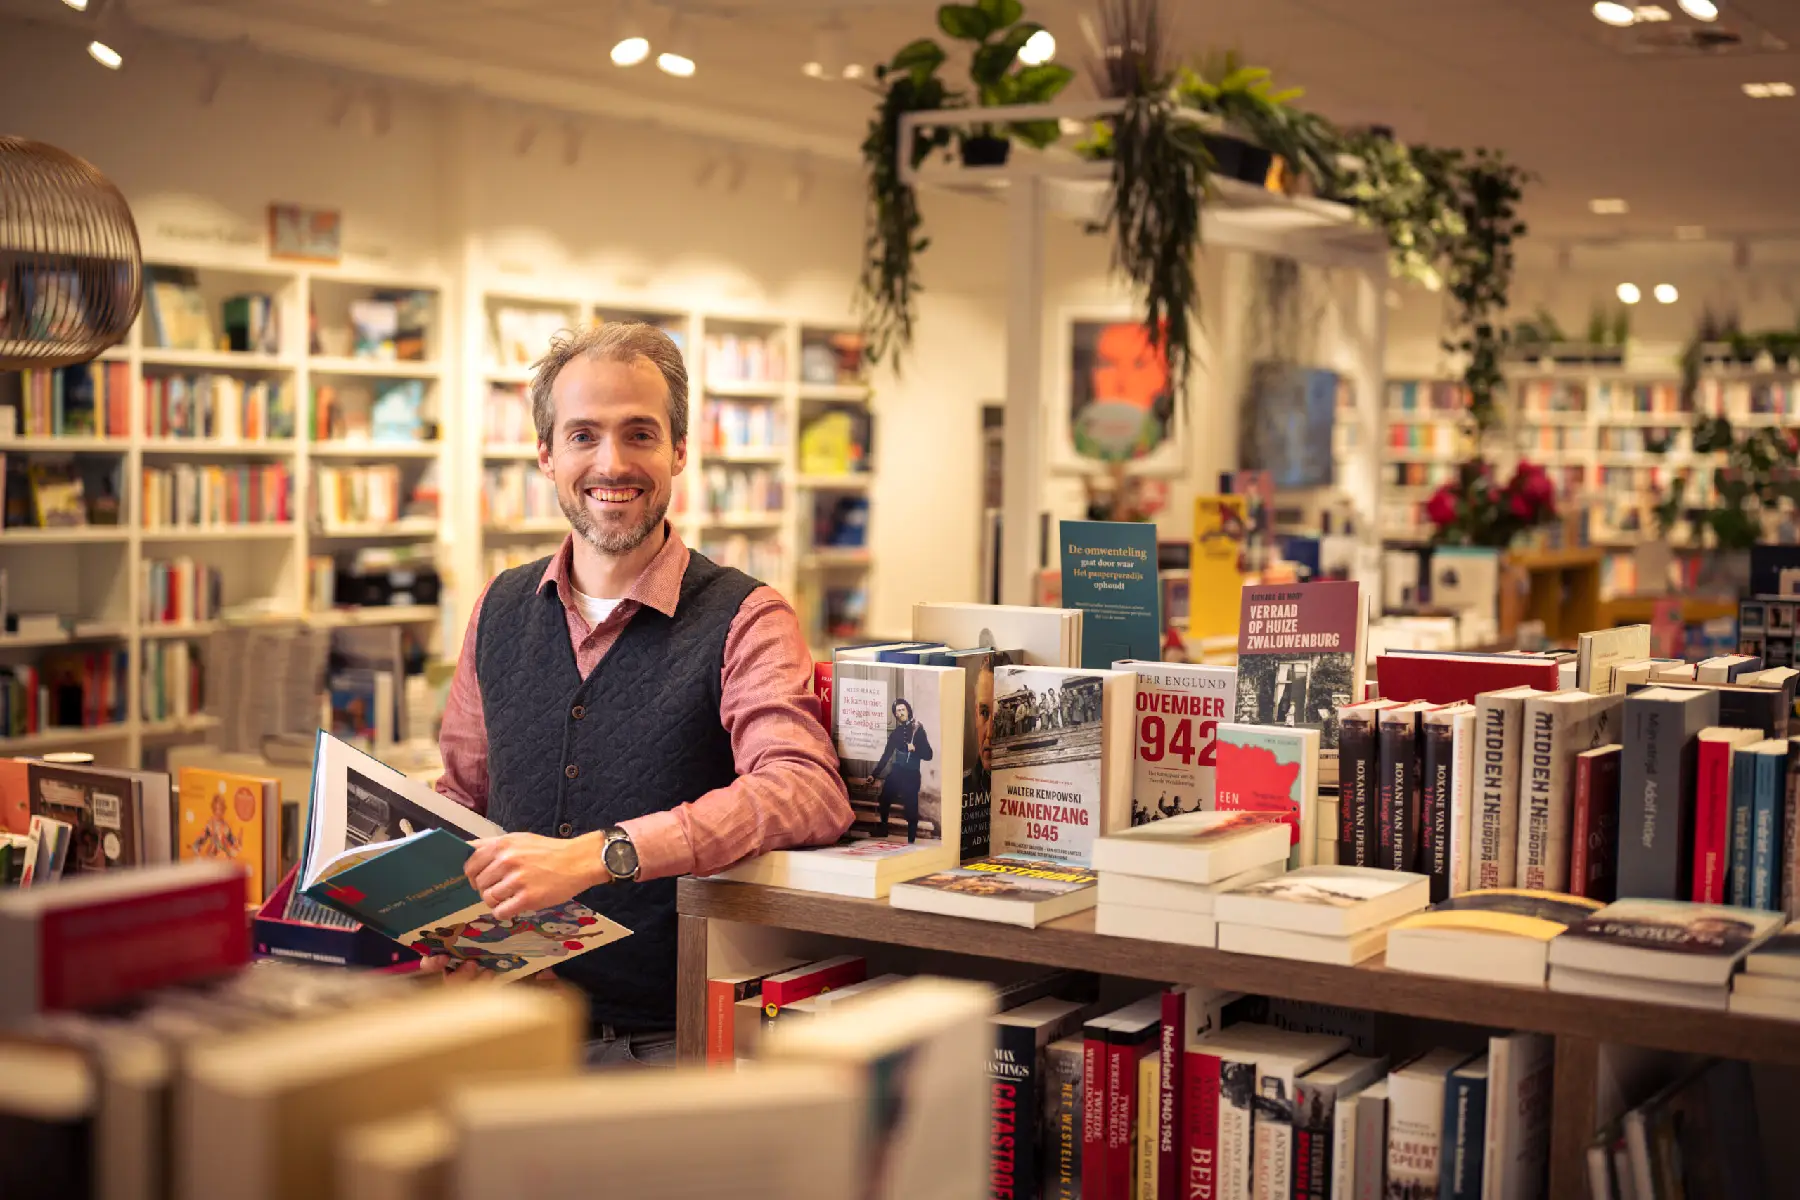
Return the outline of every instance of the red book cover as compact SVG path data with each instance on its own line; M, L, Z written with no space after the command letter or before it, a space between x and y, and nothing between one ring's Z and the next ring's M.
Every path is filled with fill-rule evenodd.
M1186 1025L1186 989L1172 986L1163 992L1160 1034L1160 1066L1157 1144L1157 1195L1175 1198L1183 1195L1181 1180L1181 1158L1184 1049L1183 1042Z
M1106 1116L1109 1102L1107 1049L1104 1030L1089 1029L1084 1033L1083 1052L1083 1088L1081 1194L1084 1200L1107 1200Z
M1184 1053L1183 1157L1185 1187L1174 1195L1204 1199L1218 1195L1217 1143L1220 1078L1219 1061L1214 1055L1198 1051Z
M833 989L864 981L866 977L866 961L859 956L843 956L814 963L806 967L772 976L764 980L762 990L764 1016L774 1018L781 1006L814 996Z
M1579 754L1576 759L1573 808L1571 822L1570 894L1610 904L1616 897L1616 861L1620 795L1621 747L1611 746Z
M819 701L821 722L829 734L833 728L831 707L833 684L833 665L831 661L815 662L813 681L815 693Z
M1731 771L1734 742L1702 738L1698 742L1692 893L1690 898L1698 903L1725 904L1726 869L1729 857L1729 827L1731 804Z
M1559 689L1557 662L1522 656L1439 656L1388 654L1377 657L1377 679L1381 697L1407 702L1426 701L1436 704L1473 702L1478 693L1528 685L1548 692Z
M54 887L18 891L0 899L0 945L6 945L9 977L18 984L0 991L0 1023L13 1023L37 1012L92 1008L109 1005L151 989L230 971L248 962L250 946L245 914L246 884L242 869L214 863L192 863L63 882Z
M1134 1190L1135 1115L1138 1048L1128 1043L1108 1041L1106 1058L1106 1120L1104 1156L1104 1196L1109 1200L1129 1200Z

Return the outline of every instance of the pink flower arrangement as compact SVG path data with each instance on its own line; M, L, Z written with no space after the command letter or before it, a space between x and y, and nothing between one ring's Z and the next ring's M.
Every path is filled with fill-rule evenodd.
M1479 458L1459 465L1456 480L1439 488L1426 503L1426 514L1436 527L1436 542L1504 548L1522 531L1557 519L1555 486L1544 467L1522 459L1505 486L1497 484L1491 464Z

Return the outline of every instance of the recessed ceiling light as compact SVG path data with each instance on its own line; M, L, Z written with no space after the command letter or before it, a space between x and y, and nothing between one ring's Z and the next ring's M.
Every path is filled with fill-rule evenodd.
M821 79L825 77L825 71L823 62L812 60L802 64L801 71L810 78Z
M1671 21L1672 16L1668 10L1658 5L1639 5L1633 10L1637 21L1647 23L1655 23Z
M1653 295L1658 302L1665 305L1675 303L1679 298L1679 293L1675 285L1667 283L1658 283L1653 290Z
M1716 19L1719 11L1717 5L1711 0L1677 0L1679 7L1692 18L1705 22L1710 22Z
M1642 298L1641 290L1633 283L1625 282L1618 285L1616 292L1619 300L1626 305L1636 305Z
M1048 30L1040 29L1029 38L1019 51L1017 57L1018 61L1027 66L1034 66L1049 62L1053 59L1057 48L1055 38Z
M1627 201L1621 198L1597 198L1589 201L1590 212L1599 215L1619 215L1627 213L1629 209Z
M665 52L657 56L657 66L665 73L678 78L691 77L695 73L696 65L693 59L677 53Z
M842 78L849 80L857 80L863 77L864 69L861 64L852 62L845 65L842 70Z
M621 39L613 46L610 52L611 61L616 65L622 67L634 66L644 61L649 56L650 46L647 38L640 36L632 36Z
M86 11L89 0L62 0L69 7L77 11Z
M95 39L88 46L88 52L93 59L101 65L112 70L118 70L122 65L122 56L120 52L106 43Z
M1794 84L1782 81L1747 83L1742 86L1743 93L1752 98L1792 98L1795 94Z
M1602 22L1617 27L1625 27L1635 23L1636 15L1633 9L1615 0L1598 0L1592 7L1593 15Z
M1675 237L1681 241L1701 241L1706 239L1706 228L1702 225L1678 225L1675 230Z

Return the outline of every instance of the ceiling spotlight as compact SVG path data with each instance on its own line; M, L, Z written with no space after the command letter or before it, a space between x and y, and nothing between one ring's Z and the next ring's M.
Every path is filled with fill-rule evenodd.
M648 39L642 36L630 36L621 39L611 48L610 57L615 65L621 67L634 66L644 61L649 56L650 46Z
M1037 66L1051 61L1054 57L1057 47L1055 37L1046 29L1040 29L1027 40L1017 54L1017 61L1027 66Z
M1717 18L1719 10L1713 0L1677 0L1679 7L1687 14L1696 20L1704 22L1711 22Z
M802 64L802 73L814 79L824 79L826 72L823 63L815 59Z
M1660 304L1674 304L1679 298L1679 293L1675 285L1667 283L1658 283L1653 290L1654 297Z
M1618 299L1626 305L1635 305L1642 299L1641 289L1633 283L1626 282L1618 285L1616 292Z
M1791 98L1795 96L1796 90L1793 84L1785 82L1772 82L1767 85L1769 96L1777 98Z
M1627 200L1620 198L1596 198L1589 202L1590 211L1597 215L1622 215L1629 211Z
M662 52L657 57L657 66L666 74L680 78L690 78L696 71L696 65L693 59L687 56L672 52Z
M88 7L88 0L62 0L66 5L75 11L82 12L86 11Z
M108 69L117 70L122 66L123 60L122 53L106 42L97 39L90 42L87 48L89 55L97 62Z
M1670 21L1672 17L1668 10L1657 4L1635 6L1634 13L1637 21L1645 23L1657 23Z
M1592 13L1597 19L1606 24L1617 27L1628 27L1636 21L1636 15L1633 9L1615 0L1598 0L1592 7Z
M670 23L668 49L658 55L656 60L658 68L667 74L679 78L687 78L693 76L696 70L694 36L691 26L680 12L675 12Z
M842 70L842 79L855 81L862 78L864 74L864 67L859 63L852 62L845 65Z

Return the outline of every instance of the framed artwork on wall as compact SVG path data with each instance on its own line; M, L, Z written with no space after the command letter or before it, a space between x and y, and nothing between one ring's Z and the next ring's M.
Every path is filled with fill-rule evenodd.
M1166 357L1144 327L1140 316L1128 308L1065 310L1061 313L1055 410L1052 417L1052 468L1064 473L1098 473L1123 464L1132 475L1177 476L1186 472L1185 429L1176 414Z
M329 264L341 262L341 213L335 210L317 209L291 204L270 203L269 207L270 257L274 259Z

